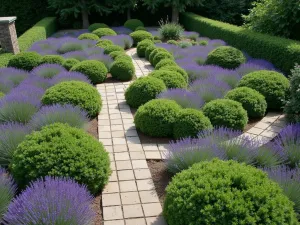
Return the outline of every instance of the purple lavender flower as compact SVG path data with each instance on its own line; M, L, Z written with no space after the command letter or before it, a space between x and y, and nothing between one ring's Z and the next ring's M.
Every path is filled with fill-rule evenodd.
M93 47L85 49L84 48L84 52L87 53L88 57L89 56L96 54L96 55L100 54L104 54L104 49L97 47Z
M85 82L91 84L91 82L84 74L77 72L63 72L57 75L53 78L51 80L51 84L54 85L61 82L66 81L76 80Z
M1 80L0 85L0 92L4 93L8 93L14 86L14 85L13 81L5 79L3 80Z
M111 40L114 44L119 46L125 49L127 49L131 48L133 44L133 40L130 36L125 34L120 34L122 35L112 36L104 36L100 38L102 39Z
M18 123L13 122L11 123L0 124L0 166L5 166L6 168L9 164L12 158L14 152L19 144L20 143L24 140L25 136L30 132L28 128L28 127Z
M275 66L271 63L263 59L257 59L251 58L253 59L249 59L248 62L249 63L251 63L264 68L268 70L276 70Z
M76 59L80 61L86 60L88 58L88 54L86 52L82 51L73 51L66 53L61 56L64 57L66 59L72 58Z
M66 69L60 65L56 64L43 64L35 68L31 71L32 74L48 79L52 78L56 75L62 72L66 71Z
M196 41L199 36L199 33L192 31L184 31L183 33L183 37L191 39Z
M237 68L236 67L236 72L242 76L243 76L252 72L259 70L264 70L267 68L260 65L254 63L248 62L244 64L243 64Z
M71 126L73 127L82 128L87 128L88 119L87 114L87 113L77 106L68 105L63 105L55 104L57 105L48 106L44 106L34 115L33 116L29 123L29 126L34 130L39 130L44 126L52 124L58 122L62 123L66 123Z
M196 93L190 92L184 89L170 89L168 90L163 92L158 95L157 98L161 98L174 100L180 105L184 108L191 108L200 109L204 104L204 102Z
M2 83L5 80L9 80L13 82L13 86L16 86L20 84L23 80L29 76L29 75L28 71L27 71L20 69L9 67L5 68L0 68L0 78Z
M18 86L27 85L31 85L42 88L45 90L51 86L50 81L50 79L46 79L35 75L30 75L27 79L23 80L23 82Z
M213 39L215 40L210 40L208 44L208 45L216 47L223 46L227 45L226 44L226 42L222 40L218 39Z
M80 185L68 178L56 178L46 177L45 180L39 180L30 184L28 188L17 197L13 201L9 206L7 212L4 217L5 224L17 224L21 225L36 224L59 224L72 225L77 224L79 225L92 224L94 219L95 215L91 207L94 198L90 195L85 186Z
M97 60L104 63L107 69L109 70L111 66L112 62L113 64L113 59L108 55L106 55L102 53L103 54L95 54L88 57L89 60Z
M128 34L132 33L132 30L129 29L123 26L119 26L121 27L111 27L111 29L115 31L118 35L123 34L130 35Z

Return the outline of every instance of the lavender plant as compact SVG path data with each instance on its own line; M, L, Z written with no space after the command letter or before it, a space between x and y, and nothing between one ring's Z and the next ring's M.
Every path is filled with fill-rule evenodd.
M29 72L24 70L10 67L5 67L7 68L0 68L0 78L2 83L5 80L11 81L12 82L14 87L20 84L23 80L29 76Z
M100 38L102 39L111 40L114 44L119 46L125 49L127 49L131 48L133 44L133 40L130 36L125 34L120 34L122 35L112 36L104 36Z
M60 65L56 64L43 64L35 68L30 72L33 74L39 76L43 78L49 79L54 77L56 75L62 72L66 71L66 69Z
M60 73L50 80L52 86L53 85L54 85L64 81L69 81L73 80L82 81L91 84L91 82L84 74L77 72L64 72Z
M237 68L236 69L235 71L242 76L243 76L252 72L259 70L264 70L267 68L260 65L255 64L255 63L248 62L246 63L241 65Z
M113 59L108 55L101 53L103 54L94 54L88 57L89 60L97 60L104 63L105 67L109 70L113 62Z
M123 26L119 26L121 27L111 27L111 29L112 29L119 35L121 34L130 35L128 34L132 33L132 29L131 31L130 29Z
M74 51L68 52L62 55L65 59L69 59L71 58L76 59L80 61L86 60L88 58L88 54L86 52L78 50L79 51Z
M43 180L41 179L31 183L29 187L17 197L13 201L9 206L7 212L4 217L4 225L17 224L22 225L35 224L54 225L52 224L71 225L92 225L95 215L91 207L94 198L90 195L85 186L80 185L68 178L55 178L47 177Z

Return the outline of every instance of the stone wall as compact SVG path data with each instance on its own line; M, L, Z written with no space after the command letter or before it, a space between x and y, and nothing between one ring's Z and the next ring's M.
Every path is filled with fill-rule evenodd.
M19 53L20 51L19 49L17 36L15 26L15 22L14 22L16 18L14 17L0 17L0 41L1 47L5 50L3 51L11 52L15 54Z

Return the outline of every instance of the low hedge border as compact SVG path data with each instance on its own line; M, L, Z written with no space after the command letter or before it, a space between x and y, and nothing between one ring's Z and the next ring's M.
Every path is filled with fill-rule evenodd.
M180 21L186 29L198 32L202 35L210 38L221 39L225 41L230 45L245 51L253 57L266 59L271 62L279 69L288 74L295 64L296 63L300 63L300 42L287 39L259 33L240 27L206 18L193 13L183 13L180 17Z

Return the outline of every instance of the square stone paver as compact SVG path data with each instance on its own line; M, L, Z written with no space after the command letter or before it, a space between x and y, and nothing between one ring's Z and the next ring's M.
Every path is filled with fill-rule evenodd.
M143 212L142 207L140 204L136 204L134 205L123 205L124 218L126 219L129 218L133 218L142 217L144 216Z
M160 203L149 203L147 204L142 204L143 209L146 217L157 216L161 214L162 212L162 208Z
M111 139L107 139L99 138L99 140L105 147L105 145L110 146L112 145L112 140Z
M113 150L116 154L116 152L127 152L128 150L128 149L127 145L115 145L113 146Z
M140 137L127 137L127 143L130 144L140 144L141 142L139 138Z
M149 169L135 169L134 171L136 179L147 179L151 178L151 174Z
M141 200L142 203L155 203L159 202L159 199L155 190L150 190L152 191L140 191L139 193Z
M134 152L143 152L143 148L141 144L128 144L129 151Z
M282 120L277 120L272 124L279 127L285 127L286 125L286 121Z
M103 206L114 206L121 205L120 194L118 193L114 193L112 194L103 194L102 197L102 202Z
M125 193L121 193L121 198L123 206L124 205L128 205L137 204L141 203L140 200L138 192L123 192Z
M120 181L119 183L120 187L120 191L122 192L126 192L137 191L137 186L135 181L133 180L129 180L131 181Z
M122 145L126 144L126 139L124 138L113 138L113 141L114 145Z
M265 131L260 134L260 135L265 137L272 138L276 137L278 133L276 132L271 131L267 130L265 130Z
M123 125L112 125L111 127L111 131L123 131L124 130Z
M122 125L123 124L121 119L112 119L114 120L110 120L111 125Z
M111 137L111 133L108 131L100 131L98 132L99 138L104 139L110 139Z
M130 152L130 158L133 160L136 160L145 159L145 155L144 152ZM130 147L129 150L130 151Z
M257 135L261 134L264 130L259 128L254 127L250 129L246 132L252 134Z
M155 187L152 179L147 179L143 180L137 180L136 183L137 181L137 186L139 191L150 190L155 190Z
M134 175L133 170L124 170L120 171L117 171L119 180L121 181L128 180L134 180Z
M116 119L121 119L121 114L112 114L108 116L111 117L109 118L113 120Z
M104 220L112 220L123 219L123 215L121 206L110 206L106 207L103 207L103 216Z
M118 182L109 182L105 187L103 191L103 194L108 193L115 193L119 192L119 187Z
M123 137L124 139L125 135L125 133L122 129L122 131L113 131L112 134L113 139L114 138L118 138Z
M126 137L138 137L138 134L136 130L130 130L126 131L126 135L125 133Z
M147 159L161 159L161 156L159 151L145 151L146 160Z
M147 225L167 225L167 224L163 217L161 216L157 216L159 217L150 217L146 218Z
M100 125L98 127L99 132L106 131L110 131L111 129L111 127L110 126Z
M146 222L144 218L138 218L136 219L126 219L125 222L126 225L146 225Z
M264 129L268 128L271 124L267 122L259 122L253 127L257 128Z
M282 129L282 128L277 126L271 125L271 126L266 129L266 130L271 131L277 133L279 133Z
M120 152L118 153L114 153L115 161L120 161L127 160L131 159L129 157L129 153L127 152Z
M143 147L144 151L158 151L159 150L157 145L155 144L143 144Z
M148 168L147 161L145 160L133 160L131 161L133 169L146 169Z
M104 225L125 225L125 224L124 220L115 220L111 221L104 221Z
M127 161L116 161L116 166L117 170L131 170L132 168L131 161L129 160L125 160Z
M110 167L112 171L116 170L116 167L115 162L111 162L110 165Z
M117 181L118 180L116 171L112 171L112 174L110 175L109 182Z

